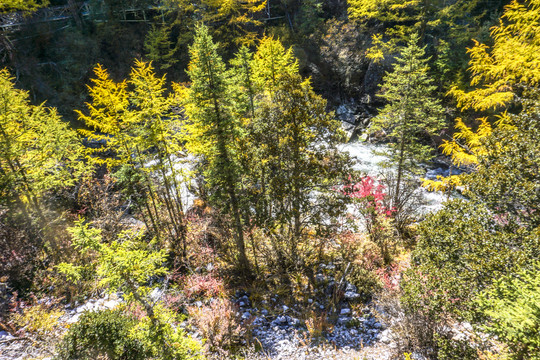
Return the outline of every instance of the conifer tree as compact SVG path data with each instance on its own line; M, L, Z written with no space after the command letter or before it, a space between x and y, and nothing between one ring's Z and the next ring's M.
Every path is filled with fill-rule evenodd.
M487 5L482 0L456 0L451 2L439 0L349 0L348 14L350 19L369 28L373 28L373 21L379 24L374 28L382 28L383 32L373 35L373 46L367 51L367 56L376 60L381 60L384 56L395 53L399 46L406 44L410 36L414 34L419 34L420 42L426 44L424 40L427 34L436 39L442 38L453 43L458 43L464 48L466 42L470 41L469 32L473 23L478 27L485 13L498 11L501 4L494 3Z
M325 238L324 232L332 226L322 225L343 209L343 202L330 189L341 181L350 171L348 157L338 151L337 146L344 138L338 121L326 109L326 101L314 92L309 79L304 80L298 73L298 65L290 49L285 49L280 41L270 38L266 38L261 41L253 60L254 78L259 90L255 115L249 135L253 147L258 150L259 163L258 172L253 175L259 178L253 181L259 185L259 206L253 207L261 212L255 216L259 226L267 231L270 238L274 239L273 246L282 267L301 266L306 254L301 253L309 238L309 232L316 229L321 240Z
M242 136L242 125L238 118L233 115L231 97L225 64L217 52L218 45L213 42L207 27L200 24L197 29L194 44L190 47L191 60L188 70L192 83L186 94L185 103L185 109L189 119L186 124L187 146L192 153L202 155L206 162L204 170L205 178L212 193L210 198L221 209L229 213L233 220L239 267L244 271L249 269L244 240L244 227L241 213L238 186L240 182L240 169L238 161L238 145Z
M396 207L399 198L402 179L409 172L417 172L421 164L431 159L433 149L429 144L430 137L438 132L444 125L443 109L439 100L431 96L436 88L428 75L427 59L424 58L424 49L418 46L418 35L413 35L393 66L393 71L385 76L381 95L388 103L373 120L370 132L384 130L393 141L387 154L390 158L390 162L397 166L397 172L396 187L394 193L394 202Z
M504 111L513 106L518 105L525 99L529 106L536 96L535 91L527 90L537 88L540 83L540 72L537 65L540 61L540 4L537 0L520 3L515 1L506 7L498 26L491 29L494 45L490 48L486 45L476 41L474 46L468 50L471 57L469 67L472 73L471 86L476 87L468 92L455 86L449 91L457 100L459 109L464 112L471 110L476 113L481 112L487 116L476 119L479 124L476 129L467 125L461 117L456 118L455 123L456 132L451 140L447 141L442 145L443 153L450 156L456 166L467 166L473 169L478 165L479 157L489 154L485 141L493 132L494 128L507 128L513 124ZM464 185L463 176L455 175L446 178L435 180L424 180L424 186L431 190L447 190Z
M18 11L27 12L32 12L40 8L49 4L49 1L45 0L24 0L26 1L18 0L3 0L0 4L0 14Z
M229 0L225 1L217 0L198 0L194 1L182 0L166 0L165 2L172 12L176 17L175 25L191 30L191 26L186 26L186 23L192 25L194 21L199 21L208 26L211 34L226 46L237 45L253 46L257 39L257 33L256 28L262 25L261 19L266 6L266 0Z
M157 78L151 65L140 61L136 61L129 78L119 83L114 82L102 66L95 67L97 78L93 80L94 86L89 88L93 102L88 104L89 115L79 112L80 117L92 130L80 130L91 140L98 141L102 146L87 149L88 159L99 164L105 164L112 169L117 169L116 176L125 193L140 207L149 228L159 237L162 223L169 234L174 255L186 253L186 233L181 191L184 175L177 169L178 155L181 151L178 114L172 114L173 96L165 94L165 77ZM164 205L166 217L160 209L160 204ZM112 152L114 156L104 156L107 151ZM177 245L177 241L182 245L181 250ZM157 184L152 178L158 179Z
M453 200L448 202L435 214L428 216L419 227L417 245L412 255L413 263L403 287L405 296L401 301L413 309L439 319L478 319L508 345L508 359L538 358L538 340L530 335L538 322L534 316L525 325L520 319L530 317L538 308L538 292L530 278L538 275L536 265L540 256L540 201L539 144L540 130L539 47L540 3L536 0L522 2L514 1L507 7L499 25L491 30L494 42L491 49L479 42L470 50L473 90L467 91L456 88L452 91L462 109L485 115L476 131L460 118L456 119L458 131L444 147L456 165L467 164L472 171L429 186L464 186L469 201ZM431 297L422 297L429 292Z
M106 165L110 170L121 165L126 172L129 168L130 182L130 193L138 192L136 205L144 206L146 211L144 220L158 237L159 231L157 216L158 212L153 188L144 167L144 161L141 157L143 147L136 141L137 134L138 118L129 114L130 105L128 85L125 80L119 83L112 80L106 70L99 63L95 69L96 78L92 79L93 85L88 87L93 103L87 103L88 115L76 110L80 120L84 121L91 130L83 129L79 131L90 140L102 145L97 147L88 147L86 151L88 160L94 163ZM134 178L140 178L140 192L135 190ZM107 152L111 152L113 156L106 156Z
M298 72L298 64L294 56L291 48L286 49L280 41L270 37L265 37L260 42L255 53L253 62L254 80L259 88L271 94L274 88L278 86L279 79L286 74L293 75Z
M74 185L84 169L83 164L79 160L82 153L81 143L76 133L68 128L67 123L63 122L54 108L48 108L43 104L36 106L30 104L27 92L15 88L12 78L7 70L3 68L0 72L0 200L7 205L17 204L24 211L34 211L38 215L43 215L40 203L42 196L47 192Z
M24 225L30 237L37 243L41 243L51 260L62 255L58 248L57 235L51 225L51 213L42 203L48 193L57 192L75 185L86 169L82 161L82 145L75 131L71 130L62 120L54 108L48 108L43 104L36 106L31 105L26 92L15 88L14 81L7 70L3 68L0 72L0 205L6 206L9 211L7 215L15 218L22 214ZM36 224L32 219L37 219Z
M144 46L146 53L146 57L162 70L166 70L170 68L179 61L174 57L177 50L177 46L173 46L173 42L169 39L170 35L170 29L164 26L160 27L153 26L151 30L149 30L145 38Z
M285 74L280 75L278 85L272 95L268 94L264 102L260 104L256 121L259 133L257 146L261 148L261 155L264 160L264 168L267 175L266 198L269 204L265 226L271 231L277 231L279 239L285 240L288 258L292 264L298 265L301 260L300 245L311 228L322 228L323 219L330 219L340 211L344 211L342 199L334 198L330 189L344 179L349 170L348 165L348 157L340 153L336 145L345 139L339 125L331 113L326 113L326 101L313 92L309 79L303 80L299 74Z
M74 226L67 229L72 235L73 244L82 255L93 257L94 261L91 265L85 264L62 263L57 266L58 271L72 281L77 281L85 274L91 274L97 281L98 286L110 293L115 293L121 291L127 304L138 304L147 316L142 316L135 330L129 335L138 341L146 348L147 356L154 359L180 360L189 359L201 359L200 345L182 331L174 328L172 324L175 314L149 295L155 287L151 285L150 279L168 274L168 270L165 266L167 251L163 249L156 251L152 245L142 241L143 234L132 231L125 231L119 234L117 239L107 241L102 237L100 229L93 228L81 218Z

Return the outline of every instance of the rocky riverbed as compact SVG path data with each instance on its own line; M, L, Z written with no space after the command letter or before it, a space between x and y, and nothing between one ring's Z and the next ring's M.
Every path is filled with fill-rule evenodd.
M391 343L388 329L376 316L372 306L356 304L360 295L352 284L343 283L345 294L339 303L330 308L324 296L317 299L308 299L306 304L286 304L276 295L253 305L250 294L239 290L231 300L236 304L239 317L244 326L249 328L251 343L258 345L258 352L253 351L248 354L247 359L359 359L381 360L390 358ZM54 347L44 339L18 337L1 330L0 335L0 360L15 359L52 359L54 355ZM54 336L59 337L86 311L99 311L116 307L122 302L121 295L112 295L97 299L91 299L82 304L72 307L66 306L64 314L58 321L60 325L59 330ZM318 273L318 280L328 289L334 280ZM314 328L318 326L314 321L324 321L325 329L318 333ZM189 332L196 338L200 338L197 329L193 328ZM311 319L305 316L307 308L315 317ZM155 290L154 297L161 297L163 293ZM194 302L191 306L202 306L202 302Z

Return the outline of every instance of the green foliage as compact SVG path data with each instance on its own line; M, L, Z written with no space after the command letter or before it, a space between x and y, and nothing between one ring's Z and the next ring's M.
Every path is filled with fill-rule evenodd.
M479 155L476 171L463 181L473 195L487 204L492 211L500 216L508 231L517 233L521 231L530 232L540 227L540 174L538 170L540 155L540 145L538 141L540 137L540 90L533 88L524 93L520 102L522 107L519 114L503 114L498 126L482 142L485 151ZM534 253L530 257L534 259Z
M115 360L139 360L148 359L148 352L143 343L130 335L137 323L135 319L125 314L119 309L115 310L107 310L96 312L87 312L81 315L78 321L71 326L66 334L57 348L58 354L56 358L59 360L93 360L105 355L108 359Z
M507 6L498 26L492 28L491 33L494 43L491 49L486 45L478 42L468 51L471 57L470 68L473 75L471 85L477 87L469 92L453 87L451 93L457 98L459 108L480 111L503 108L515 99L515 95L520 91L523 86L538 86L540 82L540 73L538 65L540 58L540 3L536 0L522 2L514 1Z
M418 244L412 255L413 267L406 272L403 288L404 292L403 300L408 308L435 318L444 317L448 314L471 318L474 307L472 300L497 277L509 273L526 264L530 259L529 255L538 245L528 241L517 234L508 234L495 230L500 228L490 212L483 204L454 200L445 204L444 208L438 212L427 217L418 228Z
M372 23L377 23L383 31L373 35L372 48L367 52L367 56L375 60L381 60L387 55L395 53L399 46L407 42L411 35L416 33L420 35L421 43L428 44L427 39L444 39L452 43L458 51L464 48L470 39L471 32L477 30L485 19L489 19L488 14L496 12L500 4L487 4L481 0L459 0L450 2L438 0L349 0L348 14L350 19L369 29L374 28Z
M166 3L172 10L179 26L186 26L180 22L193 24L194 20L205 24L213 36L221 41L228 46L237 45L242 45L251 46L255 44L257 37L257 27L262 25L261 18L266 5L266 0L249 0L245 1L235 0L228 0L224 1L214 0L199 0L195 1L179 0L167 0ZM192 30L193 26L187 26L188 29Z
M494 45L490 55L484 45L476 44L471 52L472 85L477 87L468 93L454 88L452 92L461 108L479 111L509 109L498 117L496 127L491 124L488 117L482 119L477 131L469 127L459 118L454 139L444 145L444 151L452 157L456 165L469 165L474 172L450 179L445 185L462 185L469 199L467 203L456 201L449 202L437 213L428 217L420 226L418 247L413 254L413 265L404 284L404 302L408 307L443 322L448 317L482 320L486 315L493 318L488 327L504 341L517 359L537 357L538 342L530 333L530 326L536 328L535 320L537 287L530 277L538 271L530 269L540 258L540 242L538 210L540 180L538 170L539 105L540 99L534 70L528 69L537 65L538 53L534 50L537 45L538 5L535 1L521 5L516 2L507 7L501 24L493 29ZM518 297L522 290L525 297Z
M511 359L525 359L536 360L540 359L540 335L538 331L540 324L540 267L538 263L531 269L521 270L514 274L503 277L495 281L494 285L483 292L477 300L477 303L481 309L482 313L489 317L489 321L485 327L486 331L496 335L509 346L512 353Z
M201 344L187 335L183 329L178 326L178 323L184 319L180 316L161 305L154 306L154 318L146 317L141 320L130 331L130 337L136 340L142 344L147 353L147 358L153 359L174 360L203 360Z
M298 72L298 63L293 54L292 48L286 49L280 41L270 37L265 37L260 42L255 53L253 62L254 76L255 83L262 89L270 92L278 85L279 79L287 74L292 76Z
M245 250L242 221L239 207L238 188L240 181L239 154L238 150L243 136L241 119L232 115L232 99L225 64L217 52L218 46L212 40L207 27L200 25L197 30L194 44L190 47L191 61L188 69L188 73L192 81L191 87L186 90L184 106L189 119L185 124L186 146L192 153L203 156L206 163L204 167L204 175L212 194L210 199L233 218L238 257L238 264L244 270L249 268Z
M48 306L42 303L34 303L34 304L26 306L22 313L13 313L10 318L10 323L12 323L26 335L35 339L45 341L53 341L54 337L58 335L58 332L61 327L61 322L59 321L65 313L61 309L56 308L55 304Z
M446 336L443 336L439 334L435 334L435 338L437 349L437 359L444 360L478 360L478 350L474 348L469 340L467 339L460 340L456 339L451 339Z
M395 199L399 198L400 187L403 174L409 172L414 173L419 170L419 165L431 159L433 148L429 145L430 137L436 134L444 125L443 109L439 100L432 96L435 89L433 81L428 75L429 68L425 56L424 49L418 46L418 37L414 34L410 39L406 48L404 48L393 67L393 71L385 76L381 95L388 103L372 121L370 132L374 132L383 129L391 139L396 139L390 146L388 155L392 164L397 165L398 176L396 182Z
M245 248L243 232L260 228L273 238L273 248L278 254L283 268L289 263L301 264L302 245L308 247L305 241L312 236L326 237L332 226L322 226L323 219L336 217L344 208L344 199L330 188L339 184L349 170L349 158L339 153L337 146L344 138L340 125L326 109L327 103L313 91L310 81L302 79L298 72L298 65L290 49L285 49L281 42L269 37L262 39L254 55L244 46L231 61L232 66L228 69L217 53L217 45L212 42L207 29L201 26L191 51L192 59L188 72L193 82L190 88L178 88L177 94L183 101L189 120L185 123L186 147L193 153L202 156L201 169L205 179L205 189L213 206L231 217L235 231L237 253L241 262ZM257 245L251 237L253 252L257 251Z
M120 317L118 327L116 331L120 339L125 339L128 332L129 344L136 340L144 348L146 358L163 359L167 360L196 359L200 358L200 347L198 343L191 339L180 329L173 327L176 318L174 314L159 304L154 306L153 302L148 296L153 287L149 285L150 280L156 277L165 275L169 272L164 266L167 253L163 250L156 251L151 249L151 244L147 244L141 241L141 235L128 231L121 233L118 239L108 244L102 241L100 230L88 226L81 219L69 230L73 237L73 245L83 254L89 253L93 254L96 265L96 277L99 281L99 285L110 293L121 291L128 305L134 303L141 305L146 314L139 322L134 322L128 330L123 328L130 323ZM91 316L87 325L76 331L96 332L88 346L93 352L104 341L107 346L113 346L111 350L123 352L124 340L117 341L113 339L110 345L102 337L108 329L102 329L101 321L107 321L98 316L94 320ZM73 278L77 278L76 274L81 267L75 265L63 264L56 269ZM70 346L77 346L78 336L75 332L74 339ZM104 316L117 316L104 314ZM97 320L97 324L92 323Z
M539 154L538 141L538 92L532 89L527 92L528 98L522 100L522 111L516 115L505 114L500 125L478 140L475 161L475 172L459 178L467 189L470 202L452 201L436 214L428 217L420 226L418 246L413 255L414 266L408 273L404 288L404 301L410 309L424 313L441 320L449 315L461 318L479 320L478 301L484 305L484 315L494 316L493 333L499 332L502 339L517 353L531 350L519 346L524 339L516 340L515 333L526 330L528 325L519 321L519 315L513 310L503 311L503 305L511 302L511 281L517 281L529 273L532 264L540 258L540 242L537 195L540 183L537 170ZM530 309L526 304L512 303L518 309L532 312L537 311L534 304ZM532 292L522 299L529 299L535 304L533 288L522 285L523 290ZM511 324L508 319L512 316L517 317ZM523 324L523 328L516 328L515 324ZM495 281L502 276L505 280Z
M350 159L338 151L338 145L345 137L332 113L326 111L327 102L314 92L310 80L304 80L298 73L298 64L290 49L286 49L279 40L268 37L261 41L251 63L253 87L255 91L253 113L247 113L245 146L246 152L243 180L246 203L244 209L253 226L259 227L271 238L272 249L282 270L290 266L300 266L313 250L312 244L324 241L333 228L333 224L323 224L324 219L333 219L344 210L346 199L331 188L341 183L349 172ZM244 91L241 86L232 88L240 93ZM246 97L246 108L250 107Z
M152 290L146 284L151 277L167 274L167 269L163 266L166 256L166 250L152 251L141 240L141 235L127 231L120 234L117 240L108 244L103 242L100 230L89 226L84 220L79 220L74 227L67 229L72 235L74 247L84 254L94 254L96 265L96 276L100 281L100 285L110 292L122 291L130 301L135 300L139 301ZM63 264L57 269L72 278L77 278L76 272L77 268L68 264Z
M93 81L93 86L88 88L93 103L87 103L88 115L78 111L79 116L91 130L83 129L79 131L91 141L96 142L98 146L87 148L87 159L92 162L106 165L110 168L120 167L117 177L124 193L133 200L143 215L147 227L158 237L166 231L174 255L185 255L185 223L181 192L181 184L187 176L178 166L182 161L178 156L182 148L179 115L173 111L174 96L166 93L165 77L157 77L151 64L140 61L136 61L128 79L119 83L115 82L100 64L95 69L96 77ZM158 210L161 204L166 208L165 216Z
M147 33L144 44L146 52L146 57L151 61L157 64L161 70L166 70L175 65L178 61L175 56L175 54L178 49L175 47L170 39L170 30L166 27L159 27L153 26L151 30Z

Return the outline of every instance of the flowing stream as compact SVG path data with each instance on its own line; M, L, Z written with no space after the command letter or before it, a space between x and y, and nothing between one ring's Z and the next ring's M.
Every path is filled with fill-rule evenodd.
M387 171L391 169L381 167L381 163L387 159L385 156L373 153L377 151L384 150L385 145L379 145L356 141L341 145L341 150L347 152L357 160L353 168L373 177L377 177L383 170ZM417 189L421 194L424 201L419 208L419 213L425 213L437 210L441 208L442 204L448 197L440 192L429 192L422 188ZM178 179L182 186L181 192L182 196L182 202L187 209L192 205L195 198L194 194L189 191L183 179ZM187 159L178 159L175 161L177 170L184 172L192 171L194 160L193 156Z
M365 143L365 142L354 141L343 145L341 150L345 151L358 160L354 167L355 170L358 170L370 176L376 177L384 171L393 170L381 167L381 162L387 160L387 157L373 152L379 151L379 152L385 149L385 145ZM418 189L424 201L424 202L419 208L420 213L426 213L439 210L442 206L442 203L447 200L447 195L440 192L430 192L422 188Z

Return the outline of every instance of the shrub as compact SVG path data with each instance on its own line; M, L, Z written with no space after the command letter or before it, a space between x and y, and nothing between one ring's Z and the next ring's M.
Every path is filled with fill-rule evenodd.
M377 294L376 301L378 312L377 316L382 318L383 322L390 324L390 329L393 335L392 337L395 342L394 355L397 357L407 351L412 352L420 352L426 355L430 358L436 354L436 347L435 334L443 330L443 325L418 312L407 311L403 306L400 300L401 293L399 289L390 286L385 288Z
M188 308L192 323L196 326L206 340L210 350L217 351L221 349L226 350L233 350L239 343L245 332L240 323L240 319L234 304L230 301L225 299L218 299L212 301L209 306L193 307Z
M136 320L132 318L122 314L121 310L107 310L98 312L86 312L80 317L79 321L72 325L63 339L58 349L58 360L93 360L105 355L109 360L131 360L146 359L147 353L142 343L138 340L130 336L130 332L136 326Z
M48 306L42 303L37 303L27 306L19 313L14 313L11 317L11 322L16 328L20 329L19 332L24 332L25 335L41 339L42 340L53 337L60 327L58 321L64 312L54 307L57 304L52 303Z
M197 297L201 297L205 298L221 296L224 295L225 289L224 285L222 280L216 277L212 274L207 274L203 275L197 274L193 274L193 275L186 277L184 282L184 290L185 294L188 298Z
M437 358L440 360L474 360L478 359L478 351L472 346L471 342L467 339L458 340L439 334L435 334L435 339L437 346Z
M444 208L438 212L429 216L419 226L418 246L412 254L411 267L404 275L405 280L403 284L404 294L402 300L409 310L418 311L428 316L443 318L449 315L472 319L475 306L472 301L480 292L492 283L493 279L512 272L526 262L535 242L529 241L519 233L511 234L501 231L489 210L477 203L455 200L445 204Z
M149 358L155 359L172 360L188 360L203 359L200 343L188 336L182 328L172 325L182 319L173 312L160 305L156 305L153 310L154 317L147 316L141 319L131 331L130 336L143 344Z
M325 333L333 329L333 324L329 320L326 312L318 313L320 312L311 311L307 313L308 317L305 321L305 323L311 341L316 342L322 339Z
M522 270L512 276L506 276L495 282L493 286L482 294L477 301L484 314L491 319L486 326L486 330L498 336L500 340L508 344L512 359L525 359L536 360L540 359L540 263L532 270Z

